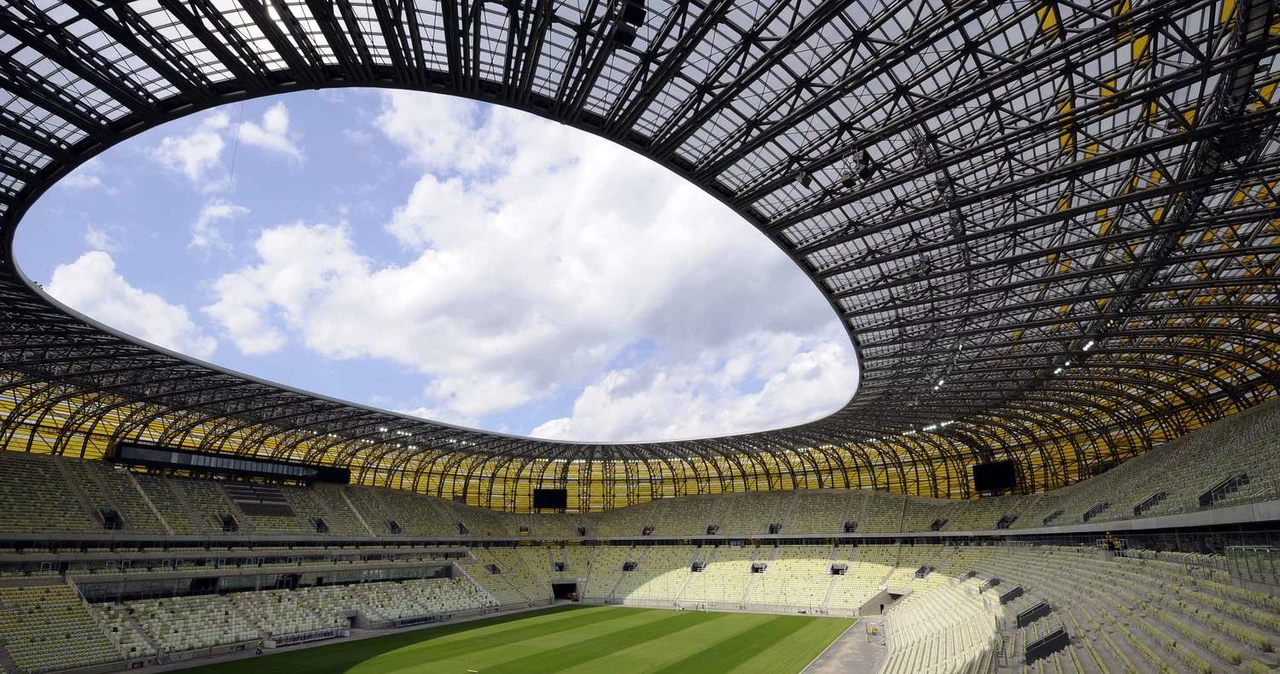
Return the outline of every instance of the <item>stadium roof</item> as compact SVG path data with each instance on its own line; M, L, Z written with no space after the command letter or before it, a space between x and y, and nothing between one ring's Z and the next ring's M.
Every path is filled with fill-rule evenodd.
M514 0L458 3L445 0L10 0L0 15L0 215L5 242L0 271L0 365L6 372L0 438L12 448L92 456L121 439L350 464L359 479L517 508L503 481L574 484L592 508L687 492L825 486L867 486L940 496L968 496L967 464L1003 455L1019 459L1026 487L1054 487L1277 393L1280 228L1276 203L1279 27L1273 4L1259 0L932 1L920 0ZM414 419L317 396L203 364L115 333L52 302L23 278L12 257L13 232L33 200L78 164L136 133L201 109L280 92L348 86L393 87L454 94L526 110L604 136L664 164L732 207L797 261L839 313L858 352L862 378L855 398L830 417L784 430L690 441L608 445L517 438Z

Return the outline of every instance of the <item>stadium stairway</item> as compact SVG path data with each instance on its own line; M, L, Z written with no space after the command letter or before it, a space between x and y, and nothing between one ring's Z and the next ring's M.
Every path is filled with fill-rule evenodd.
M346 490L339 490L337 491L346 507L356 519L367 534L371 537L375 535L373 528L371 527L347 494ZM331 508L336 512L338 508Z
M85 516L91 522L100 525L100 521L92 504L82 488L67 466L64 460L59 457L54 457L52 461L54 467L61 476L63 481L67 486L67 490L71 494Z
M156 653L161 653L162 649L160 645L151 634L147 632L132 614L126 611L120 612L128 623L135 631L139 635L143 638L149 647Z
M0 672L7 674L20 674L20 671L16 662L10 657L3 644L0 644Z
M122 475L126 478L139 498L147 507L160 525L166 535L172 536L176 533L169 520L161 511L147 493L132 471L122 471Z
M165 480L174 497L181 506L183 510L195 527L197 532L204 533L217 533L201 515L192 499L183 488L179 480Z

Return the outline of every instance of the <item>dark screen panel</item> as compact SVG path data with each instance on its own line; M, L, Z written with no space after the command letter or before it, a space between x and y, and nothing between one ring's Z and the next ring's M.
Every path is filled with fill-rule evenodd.
M567 508L567 489L535 489L533 497L534 504L533 505L534 509L558 509L562 510Z
M1016 462L1010 460L973 465L973 473L974 489L978 492L996 492L1013 490L1016 486L1017 480Z
M237 456L131 443L120 443L109 460L130 465L187 470L200 472L280 478L302 481L317 481L347 484L350 480L350 470L345 468Z

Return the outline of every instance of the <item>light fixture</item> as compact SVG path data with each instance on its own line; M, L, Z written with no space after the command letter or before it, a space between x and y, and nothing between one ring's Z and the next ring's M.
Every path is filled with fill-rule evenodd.
M624 22L637 26L644 23L646 13L644 5L641 0L624 0L622 4L622 17Z
M612 36L614 42L624 47L629 47L634 43L637 34L635 26L627 23L622 23L615 26Z
M1084 345L1083 349L1084 351L1088 351L1094 346L1095 342L1091 340Z

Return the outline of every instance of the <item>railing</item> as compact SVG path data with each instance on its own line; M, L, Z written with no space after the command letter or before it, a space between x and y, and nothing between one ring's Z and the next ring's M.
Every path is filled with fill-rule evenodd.
M1103 501L1092 506L1084 513L1082 519L1084 522L1088 522L1098 515L1110 508L1111 504L1109 501Z
M1244 486L1250 484L1250 477L1245 473L1241 472L1233 475L1223 480L1199 496L1198 502L1201 507L1208 507L1234 493Z
M1023 588L1020 586L1015 586L1000 594L999 599L1001 605L1007 604L1019 597L1023 596L1024 592Z
M338 628L325 628L327 629L315 630L273 637L267 644L271 647L276 647L319 640L335 638L349 634L349 630Z
M1280 548L1265 546L1229 546L1226 551L1225 560L1228 570L1232 577L1240 581L1265 586L1274 594L1280 594Z
M1044 637L1028 643L1025 650L1026 658L1025 662L1029 665L1037 661L1065 648L1071 642L1065 630L1060 628Z
M1041 601L1033 606L1017 614L1015 621L1015 626L1019 628L1024 627L1041 618L1047 616L1051 613L1051 607L1046 601Z

